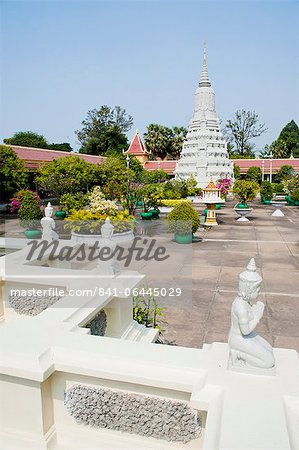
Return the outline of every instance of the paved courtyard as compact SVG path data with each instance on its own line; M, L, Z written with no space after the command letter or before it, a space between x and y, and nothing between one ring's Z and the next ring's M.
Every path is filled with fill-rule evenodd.
M255 203L250 222L244 223L237 222L235 214L229 204L218 213L220 225L205 233L201 233L203 240L200 244L194 244L193 257L189 268L185 266L179 275L183 277L188 271L192 274L193 286L192 305L185 308L169 308L167 315L168 324L167 337L175 340L178 345L200 347L205 343L210 343L214 341L225 342L230 328L230 308L237 291L239 273L244 269L250 258L254 257L259 271L263 278L263 283L260 298L266 305L264 316L258 327L259 332L274 346L293 348L299 351L299 208L285 208L285 217L277 218L271 216L272 208Z
M274 346L292 348L299 351L299 208L293 207L284 208L285 217L277 218L271 216L272 207L264 206L257 202L250 218L250 222L240 223L236 221L236 215L232 208L234 203L229 203L218 212L219 226L207 231L200 231L196 234L203 240L191 245L180 245L171 241L171 236L166 236L171 257L164 265L159 265L154 261L133 263L129 269L135 269L146 275L145 283L150 286L182 287L183 293L181 297L168 299L165 304L167 325L164 336L178 345L201 348L204 343L212 343L213 341L226 342L230 326L230 308L237 291L239 273L244 270L250 258L254 257L259 271L264 279L260 298L266 305L264 316L258 327L259 332ZM16 219L9 222L9 234L17 236L21 230ZM145 235L150 234L160 239L159 234L154 230L161 225L157 221L151 232L146 231ZM164 299L158 299L159 305L163 305Z

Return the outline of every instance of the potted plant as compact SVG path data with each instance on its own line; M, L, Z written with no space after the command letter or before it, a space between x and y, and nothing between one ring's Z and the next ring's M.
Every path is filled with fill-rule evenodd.
M22 227L26 228L24 233L27 238L32 239L36 239L41 237L41 230L39 229L40 225L40 221L43 216L42 211L35 197L33 192L27 191L23 196L21 204L18 210L18 216L20 223Z
M143 207L144 211L141 214L142 220L149 220L153 218L159 218L159 207L161 203L161 199L162 191L161 186L153 184L148 184L150 185L145 185L142 189L143 203Z
M239 203L233 208L240 217L237 221L248 221L246 216L250 214L253 208L249 208L248 201L253 200L255 197L259 189L259 186L257 182L248 180L237 180L234 185L233 191L239 199Z
M106 199L98 186L96 186L89 195L89 207L86 209L72 210L71 214L65 220L65 230L71 230L73 242L74 241L79 243L84 242L92 245L95 242L101 239L101 228L104 223L106 218L109 217L114 227L114 233L111 239L117 242L127 240L134 240L134 235L133 230L135 226L135 221L133 216L131 216L127 210L119 211L118 208L114 202Z
M263 181L261 185L260 192L261 199L264 204L272 204L270 203L273 197L273 191L271 183L269 181L265 180L266 181Z
M299 188L297 188L292 192L291 197L292 202L293 200L294 206L299 206Z
M181 202L171 211L167 217L170 231L174 232L175 241L178 243L183 244L192 243L193 232L194 234L198 228L200 224L200 220L197 213L189 203L185 202Z
M42 206L42 202L39 195L34 191L27 189L23 189L14 194L14 197L10 199L10 212L13 213L18 213L20 207L22 203L24 196L27 192L29 192L33 194L34 198L40 207Z

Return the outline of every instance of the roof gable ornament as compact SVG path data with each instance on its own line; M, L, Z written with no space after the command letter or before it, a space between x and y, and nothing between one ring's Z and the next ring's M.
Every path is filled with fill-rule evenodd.
M132 140L128 150L124 152L124 154L128 154L141 155L150 154L151 152L146 149L145 145L142 140L139 134L139 130L138 132L137 128L134 136Z

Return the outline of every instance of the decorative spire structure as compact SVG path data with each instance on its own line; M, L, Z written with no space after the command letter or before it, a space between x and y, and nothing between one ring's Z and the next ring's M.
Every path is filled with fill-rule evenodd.
M183 145L181 156L176 166L175 173L176 178L182 180L186 180L192 176L197 182L198 187L204 188L208 185L211 178L215 184L219 178L224 178L228 177L233 179L233 167L232 163L229 159L226 143L221 132L220 123L215 106L215 94L208 76L207 63L207 57L206 40L204 46L202 71L200 81L195 93L194 110L190 121L186 138Z
M199 83L199 87L210 87L211 85L208 74L207 66L206 47L206 39L204 42L204 55L202 71L201 78Z
M142 140L138 130L136 130L136 132L127 151L122 152L128 155L135 155L138 160L142 163L144 163L148 160L148 156L151 152L146 149L145 145Z

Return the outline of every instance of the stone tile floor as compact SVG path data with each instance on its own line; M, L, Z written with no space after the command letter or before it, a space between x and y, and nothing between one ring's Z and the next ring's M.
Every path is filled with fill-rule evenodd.
M226 342L230 326L230 309L237 292L239 273L244 270L250 258L254 257L259 271L264 279L260 298L266 305L264 316L257 329L273 346L293 348L299 351L299 208L293 207L284 208L285 217L279 218L271 217L272 207L262 205L258 202L253 204L253 211L250 217L250 222L244 223L237 222L232 203L228 204L218 212L219 226L207 231L201 230L196 234L204 240L190 245L180 245L173 242L170 235L163 235L161 242L167 241L167 247L171 256L163 265L158 265L153 261L131 264L130 269L138 270L146 275L145 283L150 286L182 287L183 295L176 298L158 299L159 306L167 306L166 313L167 326L164 335L169 340L174 340L178 346L201 347L205 343L211 343L215 341ZM21 231L16 220L10 220L8 234L18 236ZM149 234L159 239L159 221L144 233ZM0 235L4 233L3 222L0 226Z

